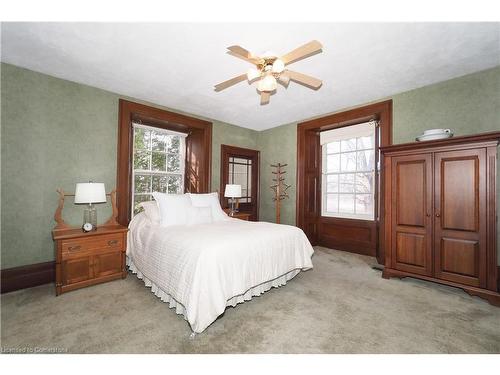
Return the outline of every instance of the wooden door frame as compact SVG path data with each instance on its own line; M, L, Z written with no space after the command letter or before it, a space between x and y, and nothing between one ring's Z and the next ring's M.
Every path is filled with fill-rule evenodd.
M252 184L251 188L255 195L254 209L253 209L251 217L252 221L258 221L259 217L260 193L260 151L246 148L222 144L221 146L220 173L220 202L223 207L227 206L227 199L224 197L225 183L228 179L228 158L231 156L235 156L250 157L255 159L255 165L252 163Z
M318 240L319 220L321 213L321 148L319 142L319 132L334 129L372 120L379 120L380 138L380 147L392 145L392 100L389 100L368 105L297 124L297 173L296 220L297 226L303 229L312 243L316 245ZM381 200L383 186L378 186L378 180L382 181L382 175L376 180L376 188L379 192L375 208L378 213L376 220L378 224L377 236L376 255L378 262L384 264L383 228L384 228ZM382 174L383 163L380 163L380 174ZM311 199L310 195L314 195Z
M185 189L188 192L204 193L210 191L212 132L212 123L199 119L149 106L120 99L119 104L118 131L117 162L117 181L116 186L117 194L118 222L122 225L127 226L131 218L132 157L133 143L133 121L138 121L147 125L188 134L186 142Z

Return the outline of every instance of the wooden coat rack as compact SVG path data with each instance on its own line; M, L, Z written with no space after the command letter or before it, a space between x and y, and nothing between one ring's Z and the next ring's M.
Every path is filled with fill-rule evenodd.
M280 217L281 201L289 197L287 190L292 185L288 185L284 182L285 178L282 176L287 172L281 169L288 165L279 163L277 164L271 164L271 168L272 166L276 170L271 172L276 176L272 180L276 183L270 186L271 189L273 189L274 193L273 201L275 201L276 215L276 223L280 224Z

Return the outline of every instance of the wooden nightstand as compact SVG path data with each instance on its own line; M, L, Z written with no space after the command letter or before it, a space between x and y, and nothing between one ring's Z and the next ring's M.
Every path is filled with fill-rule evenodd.
M227 209L224 209L224 210L228 216L242 220L249 221L249 219L251 215L251 213L241 212L237 212L233 214L235 215L230 215L229 212L231 210Z
M56 274L56 295L80 288L108 281L126 277L127 273L125 265L126 237L128 229L120 225L99 226L96 230L85 233L80 228L57 230L53 230L53 238L55 242Z

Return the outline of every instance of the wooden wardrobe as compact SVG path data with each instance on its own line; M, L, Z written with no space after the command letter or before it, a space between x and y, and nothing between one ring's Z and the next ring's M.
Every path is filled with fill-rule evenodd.
M500 138L500 131L471 136L457 137L444 140L401 144L381 148L383 167L383 223L384 233L382 245L385 251L385 263L383 277L413 277L461 288L470 294L485 298L492 304L500 306L500 295L498 291L498 262L497 258L496 201L497 148Z

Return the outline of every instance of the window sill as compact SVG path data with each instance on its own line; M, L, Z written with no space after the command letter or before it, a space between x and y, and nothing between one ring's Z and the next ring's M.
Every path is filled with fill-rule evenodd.
M345 220L343 219L351 220L364 221L368 221L372 222L377 220L372 216L359 216L346 214L344 215L340 215L336 214L336 215L326 213L322 213L321 216L322 218L333 219L338 219Z

